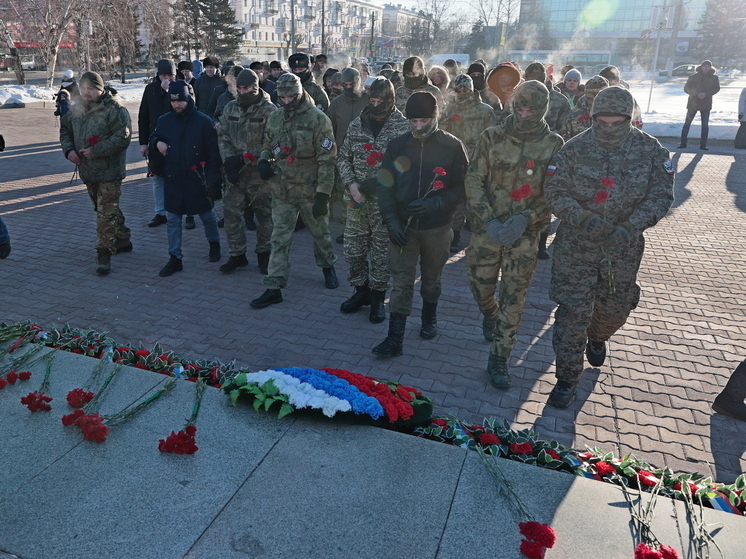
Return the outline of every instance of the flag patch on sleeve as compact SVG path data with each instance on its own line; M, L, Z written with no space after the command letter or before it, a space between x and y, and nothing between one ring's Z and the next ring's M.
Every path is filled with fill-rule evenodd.
M330 151L334 145L334 141L328 138L325 138L322 143L321 146L324 150Z
M557 167L553 165L549 165L546 170L546 173L544 173L548 176L551 176L555 174L556 168Z
M664 162L663 166L665 171L669 174L674 174L674 169L671 160L668 160Z

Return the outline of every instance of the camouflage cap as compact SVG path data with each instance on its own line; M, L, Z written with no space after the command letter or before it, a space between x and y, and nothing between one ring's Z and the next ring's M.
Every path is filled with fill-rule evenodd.
M293 95L298 96L302 94L302 87L299 77L292 73L286 73L279 77L276 83L276 88L278 96L289 96Z
M528 81L529 80L534 80L542 82L546 81L546 73L544 65L540 62L533 62L527 66L524 72L524 79Z
M341 73L342 83L347 82L352 82L356 84L359 84L361 80L361 76L359 71L356 68L348 67L343 69Z
M585 92L588 94L589 90L597 92L609 86L610 85L608 81L605 77L598 75L591 77L586 83L585 86Z
M530 80L524 82L517 87L513 96L513 107L524 107L532 110L536 110L541 115L545 114L547 110L549 102L549 91L543 83L535 80Z
M338 73L333 74L331 78L330 79L332 86L335 85L341 85L342 83L342 73L340 72L336 72Z
M629 91L619 86L610 86L601 90L595 97L591 110L591 116L624 116L632 118L635 102L633 97Z
M463 89L467 89L473 91L474 87L472 78L466 74L460 74L455 77L453 81L453 85L455 90Z

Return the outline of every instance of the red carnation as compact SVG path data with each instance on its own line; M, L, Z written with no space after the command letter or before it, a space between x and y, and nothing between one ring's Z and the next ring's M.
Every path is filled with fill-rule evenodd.
M662 559L678 559L678 554L675 549L669 546L664 545L660 545L659 550L660 556L661 554Z
M206 164L206 162L205 161L201 161L200 164L201 166L205 166Z
M66 398L69 405L73 408L81 408L91 401L94 397L94 393L85 391L79 388L77 388L72 390L68 393Z
M430 424L436 425L442 428L446 428L447 424L446 420L442 419L433 419Z
M509 449L511 453L517 454L521 454L525 455L532 454L533 450L533 446L532 446L531 442L526 442L524 443L514 443L510 444Z
M454 114L456 115L452 115L451 120L454 122L460 122L462 121L462 117L458 114Z
M500 440L495 434L491 433L483 433L479 435L479 440L480 444L487 446L488 445L497 445L502 444Z
M434 190L439 190L444 188L445 187L444 183L440 180L434 180L432 184Z
M662 559L661 554L644 543L641 543L636 546L634 553L634 559Z
M605 190L601 190L596 193L596 194L594 198L594 203L597 204L601 204L607 201L609 196L609 192Z
M560 460L562 459L559 453L552 449L545 449L545 452L549 455L554 459L556 460Z
M433 169L433 173L434 173L441 176L446 176L447 174L446 170L442 167L437 167Z
M8 383L4 378L0 377L0 390L4 389L5 387Z
M194 165L190 167L190 170L193 171L197 171L198 167L197 165Z
M369 142L364 144L363 145L363 149L367 151L369 151L373 149L374 145L373 143Z
M18 374L17 374L15 370L11 371L6 375L6 379L9 384L15 384L15 383L18 379Z
M196 434L197 429L196 426L192 425L187 425L184 430L186 434L192 437L194 437Z
M371 151L366 160L366 163L369 167L373 167L382 162L384 154L379 151Z
M72 413L62 416L61 420L64 426L69 426L75 424L78 419L85 415L84 411L81 409L75 409Z
M283 145L281 149L283 154L289 154L290 152L290 147L286 145Z
M295 156L291 155L289 156L288 156L286 160L288 164L293 164L295 161Z
M603 177L600 181L602 187L604 188L613 189L615 186L615 180L610 177Z
M646 470L641 470L637 473L641 484L651 487L657 485L657 480L654 475L650 472Z
M135 351L135 355L138 357L145 357L149 356L151 352L147 350L143 349L142 349Z
M578 117L578 122L584 122L591 119L591 116L589 115L582 115Z
M247 152L243 154L243 158L246 160L250 162L254 162L256 159L251 152Z
M54 399L45 394L34 391L21 398L21 403L26 406L31 412L42 411L51 411L52 407L47 404Z
M517 202L526 198L530 196L533 192L531 185L526 183L510 192L510 196L513 201Z
M91 146L95 146L101 139L99 135L95 134L94 134L87 139L87 143Z
M596 472L601 476L605 476L613 473L616 471L613 465L603 461L600 461L595 464Z
M519 531L526 539L534 541L547 548L552 548L556 541L556 535L554 529L549 525L533 521L519 523Z
M20 373L19 372L18 376L21 381L26 381L30 379L32 375L33 374L29 371L24 371Z
M546 548L540 544L536 542L529 541L525 539L521 541L520 550L523 555L529 559L544 559L546 550Z

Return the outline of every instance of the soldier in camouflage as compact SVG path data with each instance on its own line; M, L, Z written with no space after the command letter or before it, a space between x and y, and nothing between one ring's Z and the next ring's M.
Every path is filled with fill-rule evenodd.
M554 89L550 82L548 83L545 69L543 64L539 62L535 62L528 65L524 73L524 78L526 81L535 80L545 84L548 89L550 94L549 105L545 119L551 131L559 133L570 113L570 106L567 98L558 91Z
M60 138L61 146L66 158L77 166L81 178L85 184L97 215L97 263L96 274L105 275L109 273L111 255L131 251L130 230L125 224L125 219L119 206L122 181L126 174L126 152L132 137L131 121L128 110L119 103L115 90L105 86L102 76L94 72L87 72L82 75L78 87L83 102L75 104L61 119Z
M478 93L475 94L472 78L465 74L459 74L453 81L453 94L447 106L445 118L440 123L441 128L459 138L466 148L467 156L471 157L478 139L484 130L495 123L496 115L492 108L482 101ZM458 205L452 221L453 237L450 248L452 253L458 252L460 248L460 234L466 222L465 203Z
M218 142L227 182L223 200L225 215L225 227L230 253L228 261L219 268L222 273L232 273L236 268L247 266L245 229L243 216L247 208L251 208L258 221L256 251L260 271L266 275L271 248L272 220L271 199L268 186L258 175L256 164L261 152L264 132L268 118L277 108L271 103L269 95L259 88L259 78L251 69L243 69L236 78L237 98L226 105L220 118Z
M639 301L640 288L635 282L644 250L643 231L663 218L673 202L674 171L667 150L653 137L633 126L634 99L627 90L613 85L597 93L591 109L592 128L570 140L555 157L547 171L545 195L552 212L561 219L555 242L550 298L558 304L553 332L557 383L549 398L549 404L562 408L568 406L574 395L583 370L583 347L591 365L597 367L603 364L606 354L605 342L622 326Z
M316 107L325 112L329 108L330 102L328 97L322 86L315 82L310 66L310 57L304 53L295 53L289 57L288 62L291 70L301 81L304 91L308 93Z
M328 225L329 197L333 187L336 147L331 123L326 115L315 107L311 98L303 89L299 78L294 74L285 74L277 80L277 90L282 109L272 113L267 123L258 167L261 179L269 180L272 196L272 218L274 226L271 239L271 255L264 283L267 289L263 295L251 302L252 308L263 308L283 301L281 289L286 287L290 267L289 254L297 219L300 214L313 237L316 264L323 269L326 288L333 289L339 287L334 266L337 258L333 251Z
M339 152L337 166L341 180L345 186L344 203L348 205L347 220L344 236L344 254L349 268L348 279L356 292L340 306L343 313L353 313L363 306L370 305L369 321L377 324L385 320L384 302L390 275L387 259L389 238L378 207L376 174L390 140L408 132L410 128L409 122L395 106L395 93L392 83L384 78L377 78L370 87L367 105L359 116L352 121Z
M536 267L539 236L549 215L549 210L543 196L544 173L551 159L563 144L561 137L550 131L544 119L549 102L549 92L542 82L531 80L518 85L513 98L513 112L500 125L489 128L480 136L465 181L466 196L473 216L471 241L466 251L468 275L472 292L483 316L483 332L485 339L492 342L488 364L488 372L495 387L503 389L510 387L511 379L507 364L521 320L526 294ZM499 303L494 297L499 277L500 283Z
M427 91L431 93L435 96L440 114L444 114L445 109L442 94L439 88L431 84L426 74L424 61L419 56L413 56L404 61L403 69L404 84L396 89L396 108L406 116L406 104L408 99L414 92L423 91Z
M571 112L560 133L565 140L569 140L584 131L590 128L592 124L591 109L593 101L598 93L603 89L609 86L608 81L603 77L598 75L589 79L586 83L583 97L578 102L575 107Z

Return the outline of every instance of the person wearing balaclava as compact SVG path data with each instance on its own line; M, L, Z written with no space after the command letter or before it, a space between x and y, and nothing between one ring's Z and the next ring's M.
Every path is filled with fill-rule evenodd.
M492 385L505 390L512 384L508 364L522 316L526 294L536 268L539 237L550 214L542 192L545 174L551 159L563 145L561 137L550 130L544 118L549 105L549 91L542 82L532 80L521 83L514 92L512 112L499 125L489 128L479 137L465 181L466 197L473 217L471 241L466 251L467 272L472 293L483 316L482 327L484 338L491 343L487 369ZM500 283L499 300L495 297L498 279Z
M255 251L260 272L267 275L271 247L272 219L271 199L268 186L257 173L257 163L260 157L266 124L271 114L278 110L266 92L261 89L258 75L252 69L243 69L236 78L237 98L226 105L220 118L218 141L226 182L223 200L225 227L230 257L220 268L220 272L226 274L248 265L246 254L247 245L244 220L245 211L250 208L257 220Z
M582 75L579 70L572 68L565 73L562 84L559 87L560 91L567 99L570 105L571 109L575 109L576 104L583 95L584 87L581 83Z
M324 90L314 79L310 65L310 59L308 55L304 53L295 53L289 57L288 62L291 72L299 78L303 88L309 95L315 104L320 110L325 111L329 108L329 98Z
M440 125L442 129L448 131L462 141L469 156L472 155L478 139L483 131L495 123L496 115L490 106L482 102L479 95L475 95L472 77L465 74L459 74L452 84L453 90L446 107L446 114ZM460 234L466 222L465 204L461 204L457 208L452 221L453 237L450 249L453 254L460 250Z
M323 88L328 97L331 99L331 78L340 71L336 68L328 68L324 73L320 80L323 86Z
M604 77L597 75L588 80L585 85L584 94L578 102L566 120L563 128L560 133L566 141L574 137L590 128L593 122L591 111L593 101L598 93L603 89L609 86L609 82Z
M476 61L468 67L467 74L472 78L475 94L478 94L483 102L490 106L498 114L502 112L502 105L499 98L487 88L486 79L485 77L486 71L485 65L480 61Z
M419 56L414 56L405 60L403 67L403 85L396 89L396 104L397 108L406 115L406 105L409 98L414 92L430 92L436 99L440 115L444 113L445 108L442 95L438 87L431 84L426 74L424 61Z
M335 98L330 104L327 114L332 124L337 146L342 145L350 124L368 104L368 95L363 88L361 76L358 70L352 67L347 67L341 73L341 77L343 89L343 94ZM338 177L335 181L334 198L331 203L337 200L342 201L344 188L342 182ZM343 226L346 222L346 205L342 203L340 220ZM336 242L340 244L344 243L344 234L337 237Z
M523 76L526 81L535 80L545 84L548 89L550 94L549 105L545 119L551 131L559 133L570 113L571 109L567 98L559 92L555 90L547 80L545 68L543 64L539 62L534 62L527 66Z
M81 77L79 83L80 102L76 104L61 118L60 143L66 158L77 167L80 177L85 184L96 214L97 252L97 275L109 275L111 255L131 251L130 230L125 224L125 220L119 205L122 181L126 174L126 152L132 138L132 130L129 112L119 101L116 90L105 85L102 77L97 72L86 72Z
M409 122L395 106L395 90L389 80L379 77L371 85L366 105L359 116L352 120L338 154L337 165L341 182L345 188L343 203L348 206L347 217L344 235L344 253L348 268L348 280L355 290L351 297L341 304L341 313L355 313L363 306L370 306L369 321L375 324L385 320L384 302L389 282L390 273L387 261L389 238L378 207L376 175L381 163L380 155L385 152L390 141L410 130Z
M250 303L251 308L261 309L283 301L281 290L287 286L290 267L290 248L298 216L301 215L314 240L314 253L317 266L322 268L326 289L335 289L339 286L334 266L337 258L333 251L329 228L329 199L334 183L334 167L337 150L331 123L326 115L317 109L309 94L304 90L299 77L292 72L281 76L276 83L281 109L272 113L267 121L261 153L257 166L261 178L269 182L272 198L272 218L274 226L271 239L271 251L267 273L264 279L266 291Z
M342 83L342 76L341 72L337 72L332 76L330 80L331 94L329 95L330 101L330 106L333 99L343 94L344 90Z
M221 161L215 128L212 119L197 108L189 85L181 79L170 83L168 92L172 111L159 118L157 127L150 138L151 153L155 150L162 158L168 243L169 261L159 272L159 276L166 277L183 270L182 233L182 215L199 215L203 225L205 236L209 244L209 262L218 262L221 257L220 239L216 219L212 210L214 201L221 198Z
M406 100L406 114L410 124L410 132L390 140L377 176L377 193L380 212L389 236L388 262L393 284L389 306L390 314L388 334L385 340L372 350L378 357L394 357L402 354L407 317L411 314L418 260L420 265L422 306L420 338L428 340L437 336L437 306L441 291L442 271L450 255L449 247L452 237L451 221L457 206L464 201L464 177L469 162L463 145L455 136L438 128L439 111L436 97L428 91L416 91Z
M556 359L556 383L547 403L560 408L567 407L573 399L584 368L584 349L590 366L599 367L605 362L607 340L624 325L631 311L636 307L640 297L640 288L636 281L644 250L643 230L653 226L666 215L673 202L674 171L669 153L655 138L633 126L631 121L635 101L628 90L615 86L602 89L595 97L591 111L592 122L591 129L573 138L557 153L548 169L544 190L549 209L561 220L555 237L550 297L557 305L552 341Z

